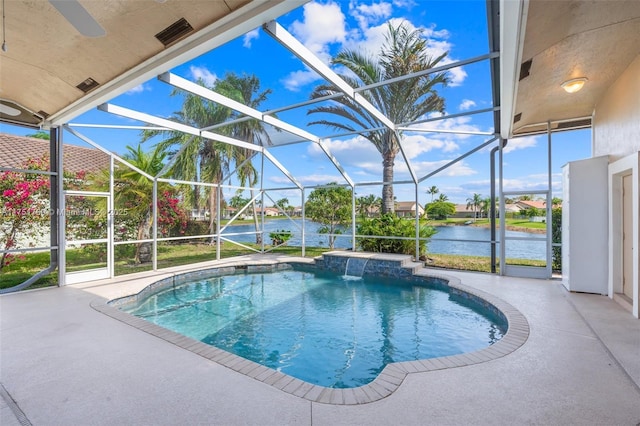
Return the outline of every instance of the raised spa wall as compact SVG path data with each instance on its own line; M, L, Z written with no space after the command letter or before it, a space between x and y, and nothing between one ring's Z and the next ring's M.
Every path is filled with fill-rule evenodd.
M316 268L326 270L340 274L345 274L347 267L349 261L353 262L357 260L361 264L364 262L364 269L358 272L363 276L377 276L392 277L406 279L414 275L415 271L422 266L422 263L413 262L410 256L406 255L380 254L351 252L328 252L315 259Z

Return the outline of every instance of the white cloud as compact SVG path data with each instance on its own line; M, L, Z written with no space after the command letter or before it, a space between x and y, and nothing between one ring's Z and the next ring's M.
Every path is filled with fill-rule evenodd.
M259 29L255 29L245 34L243 38L243 47L247 48L251 48L251 43L253 39L258 39L259 37Z
M195 80L202 79L207 87L212 87L218 78L215 74L211 73L206 67L198 67L192 65L189 70L191 75Z
M369 5L363 4L356 1L351 1L349 8L351 16L357 21L360 28L364 29L368 27L372 24L376 23L391 16L392 4L385 2L373 3Z
M503 149L503 153L509 153L518 150L522 149L531 148L537 146L537 142L538 136L531 136L529 137L524 137L509 139L507 145Z
M476 106L476 102L472 101L474 100L464 99L459 106L459 110L464 111L468 110L473 107Z
M457 67L449 70L449 87L455 87L460 86L467 77L467 73L461 67ZM450 60L448 57L442 60L441 65L447 65L456 61Z
M393 5L400 8L405 8L409 9L417 5L417 4L416 0L393 0Z
M461 116L463 117L445 118L440 120L418 124L410 127L417 129L422 129L434 131L434 133L423 133L423 134L433 138L447 140L454 144L456 148L457 145L454 140L458 141L467 139L472 137L472 135L461 133L452 133L456 131L463 132L478 132L483 131L478 126L472 123L472 117L468 116ZM443 115L439 113L432 113L422 118L433 118L442 117ZM453 150L454 145L449 145L449 151ZM438 129L444 132L437 134Z
M141 84L139 85L134 87L126 92L125 93L125 94L130 95L132 95L144 92L145 91L150 91L151 89L150 87L143 85L145 84Z
M345 48L356 49L360 51L366 51L370 54L377 54L385 41L385 36L389 23L396 27L401 24L405 24L410 31L420 29L427 41L426 46L426 53L433 58L439 57L443 54L451 51L453 46L448 40L450 33L446 29L436 30L434 25L428 28L423 27L417 28L409 21L399 18L393 18L379 25L362 28L362 32L350 33L348 39L345 43ZM456 67L448 71L449 80L449 86L455 87L461 85L466 78L467 74L462 67ZM438 65L445 65L453 63L458 60L450 56L446 56Z
M380 153L377 150L374 145L362 136L356 136L350 139L340 140L326 140L322 142L337 159L341 164L346 165L359 166L373 161L377 162L378 167L380 167L381 161ZM308 150L310 156L314 158L326 158L324 151L316 144L314 143L309 145Z
M296 178L302 185L309 186L328 184L333 182L337 182L338 184L342 184L346 183L340 174L336 173L335 175L329 174L315 174L300 176L296 176ZM287 178L283 176L275 176L268 179L272 182L278 184L291 184L291 181Z
M346 32L345 17L338 4L330 2L326 4L311 2L303 6L303 21L295 20L289 29L295 37L323 61L328 64L332 58L329 49L330 44L341 43L345 42ZM291 72L282 81L283 85L290 91L299 91L302 87L320 79L316 72L308 69Z
M442 177L444 176L449 177L470 176L478 173L472 168L463 160L448 167L434 176L438 177ZM442 167L452 160L446 159L448 160L441 160L432 162L428 161L417 161L411 163L417 176L420 177L424 176ZM403 166L397 171L401 171L407 167Z
M385 41L385 35L387 31L387 22L378 25L365 28L360 28L360 30L355 30L349 33L349 37L344 44L344 48L358 51L371 56L377 55ZM390 21L398 24L404 20L399 19L393 19Z
M353 176L360 176L364 179L380 180L382 176L382 157L373 144L361 136L345 140L326 140L324 143L342 166L347 169L354 168L358 171L349 174ZM443 160L434 162L424 161L415 161L416 158L425 153L432 151L451 152L457 150L458 146L455 142L443 139L429 138L419 135L407 135L404 141L403 147L412 167L418 176L422 176L442 166L451 160ZM468 176L477 172L461 161L442 172L438 176ZM394 167L395 179L405 179L409 178L408 169L402 154L397 154ZM309 144L308 153L311 158L326 159L326 155L317 144Z
M304 16L302 22L297 20L291 25L290 29L294 36L328 65L331 59L330 44L336 44L338 49L356 49L363 54L373 56L377 55L385 41L385 37L389 23L394 26L404 23L410 31L417 29L411 22L401 18L393 18L377 25L373 25L392 15L392 3L382 1L366 5L354 0L349 5L350 12L357 21L360 28L347 29L345 17L338 4L331 2L324 4L312 2L305 4L303 12ZM450 34L445 28L436 30L435 26L427 27L420 28L427 41L427 54L434 58L452 50L453 45L448 41ZM291 90L298 90L303 85L313 81L305 75L303 70L292 74L284 80L287 88ZM460 66L448 71L449 81L450 86L460 86L468 75ZM438 65L444 65L456 62L455 58L446 56ZM402 4L405 8L408 3L403 0ZM295 79L303 76L308 78L302 79ZM398 0L393 3L399 5Z
M296 92L300 90L304 86L309 84L315 81L321 80L321 77L314 71L306 69L308 70L301 70L292 72L283 79L282 82L286 89Z
M545 190L547 187L547 183L546 179L536 179L529 176L518 179L503 179L503 191L526 191Z
M329 43L340 43L345 40L346 30L345 17L338 4L331 2L324 4L311 2L304 5L303 12L303 22L296 20L291 26L291 31L296 38L301 41L304 45L323 60L328 63L330 59L328 48Z
M444 152L450 152L458 150L458 145L453 141L426 136L422 134L405 134L403 141L403 145L404 151L409 158L410 159L416 158L422 154L435 150L441 150Z
M353 173L347 170L347 173L352 177L356 175L360 176L364 180L380 180L382 177L382 159L380 154L372 143L360 136L356 136L346 140L326 140L323 142L330 152L341 166L346 169L355 169ZM308 147L309 156L314 160L329 162L328 158L322 149L316 144L310 144Z

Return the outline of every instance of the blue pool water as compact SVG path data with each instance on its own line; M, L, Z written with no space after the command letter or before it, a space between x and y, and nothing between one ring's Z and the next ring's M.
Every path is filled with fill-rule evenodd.
M285 270L276 272L230 275L195 282L164 290L132 306L124 305L121 309L159 325L316 385L337 388L357 387L371 382L388 363L430 358L469 352L486 347L500 339L506 331L506 324L496 316L472 305L473 301L424 285L382 280L356 279L316 272Z

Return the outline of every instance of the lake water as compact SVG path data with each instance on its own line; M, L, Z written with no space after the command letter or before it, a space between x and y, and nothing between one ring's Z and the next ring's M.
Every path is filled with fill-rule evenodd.
M490 256L490 229L472 226L437 226L437 232L428 244L428 252L436 254L452 254L459 255ZM506 257L511 258L541 260L546 259L546 241L535 241L536 238L543 238L545 234L538 234L525 232L507 231L506 237L522 238L518 240L507 240ZM287 230L293 232L293 236L288 242L288 246L301 246L301 219L291 220L267 220L264 225L265 233L265 243L270 243L269 233L279 230ZM228 226L222 234L228 238L238 242L255 242L255 234L235 235L226 235L230 233L236 233L255 232L253 221L247 221L241 224ZM307 220L305 228L305 242L306 246L328 247L328 237L322 234L318 235L318 230L322 225ZM335 248L351 248L351 228L343 228L343 234L337 237ZM496 243L496 252L499 256L500 245ZM461 240L484 241L482 242L459 241Z

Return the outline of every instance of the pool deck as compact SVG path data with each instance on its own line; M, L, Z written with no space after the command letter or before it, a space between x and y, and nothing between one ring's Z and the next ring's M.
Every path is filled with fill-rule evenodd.
M189 270L194 266L167 271L49 289L34 290L0 296L0 425L248 425L313 425L523 424L640 425L640 322L608 297L567 292L559 281L499 277L493 275L426 269L438 275L444 274L459 278L462 284L489 294L520 310L529 325L528 337L523 345L499 358L463 366L406 374L398 388L385 397L370 403L339 405L314 401L286 392L107 315L91 307L139 291L150 283L177 272ZM247 257L211 262L205 266L229 265ZM248 258L266 262L289 257L259 256Z

